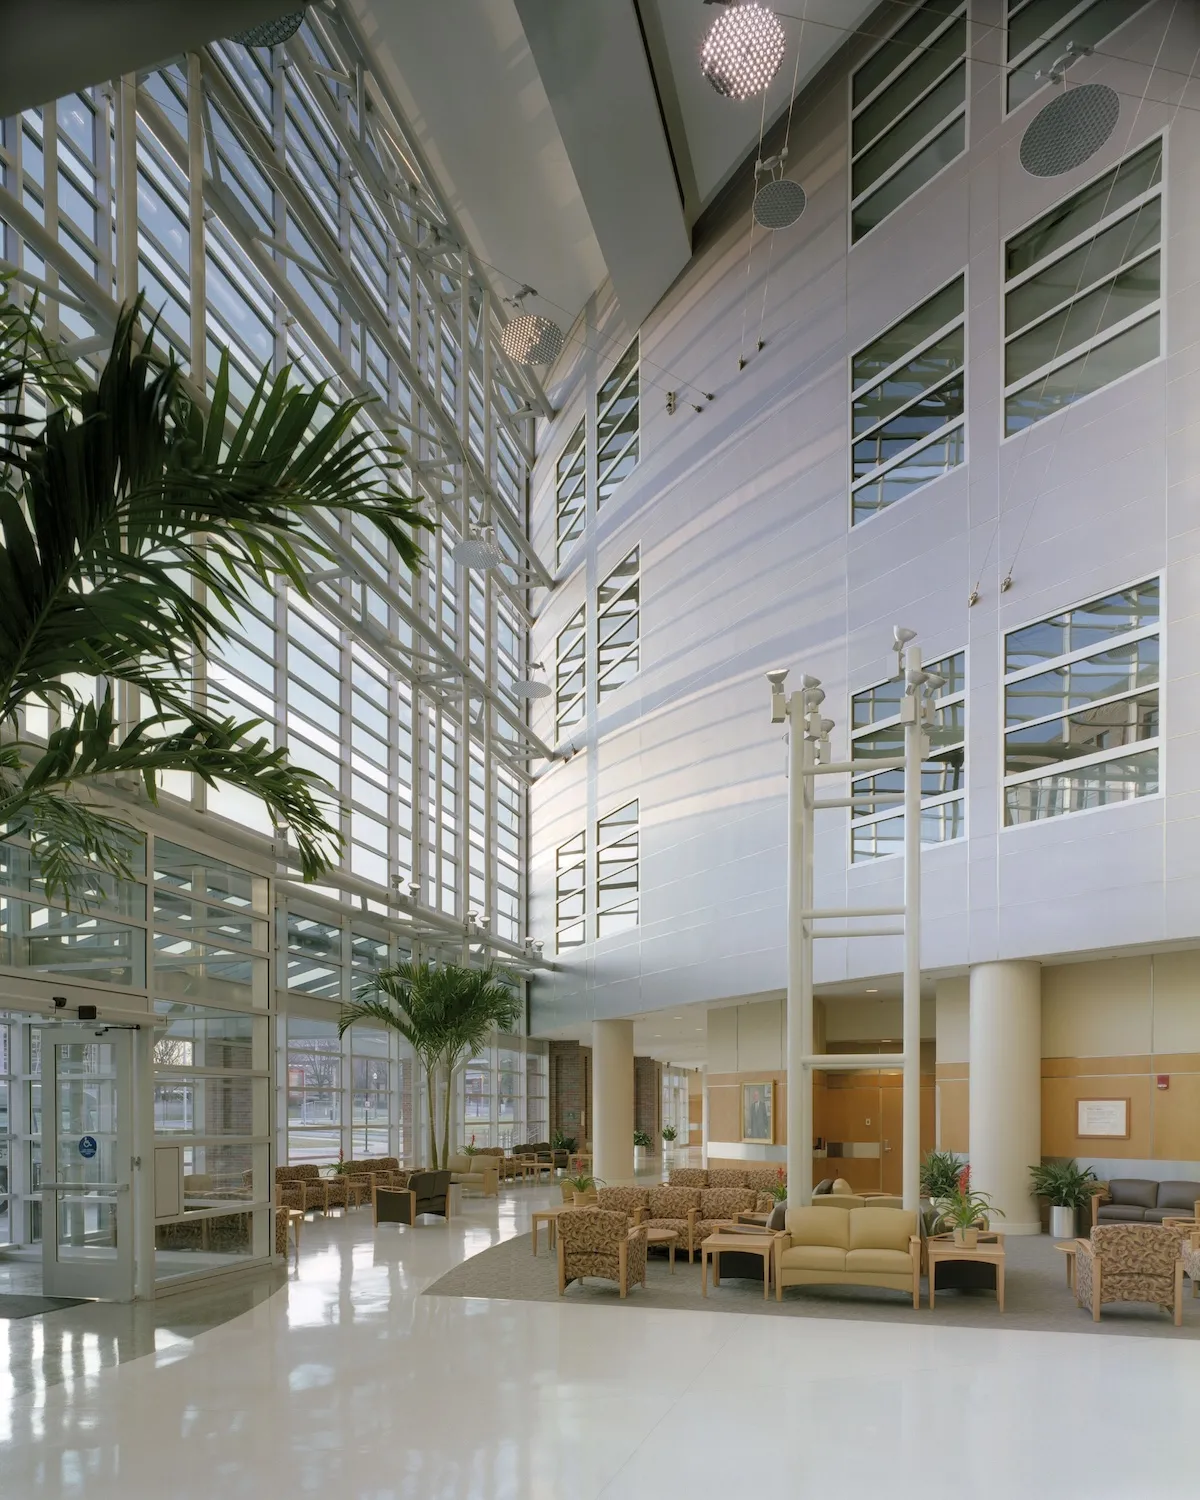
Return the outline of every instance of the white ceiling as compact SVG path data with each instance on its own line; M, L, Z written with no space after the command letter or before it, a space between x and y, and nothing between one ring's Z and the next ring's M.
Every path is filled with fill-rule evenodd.
M567 327L608 274L628 323L639 323L688 261L691 225L757 146L764 101L735 102L717 95L700 74L698 58L703 37L723 8L697 0L525 0L347 0L357 13L380 68L397 93L450 202L479 255L499 272L493 283L508 290L521 281L536 286L546 303L535 306ZM790 0L781 16L791 49L766 96L767 127L786 110L798 53L801 89L875 7L878 0Z

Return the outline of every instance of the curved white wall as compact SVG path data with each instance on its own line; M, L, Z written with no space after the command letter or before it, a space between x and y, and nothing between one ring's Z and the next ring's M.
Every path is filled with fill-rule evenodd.
M768 248L760 241L746 279L747 193L702 227L695 261L643 327L642 460L566 560L553 595L538 595L533 654L552 668L555 634L633 544L642 547L641 670L634 682L590 708L572 760L550 766L532 788L532 930L553 954L554 847L587 826L593 895L595 819L636 795L641 805L641 918L638 930L569 952L533 995L537 1030L695 1000L779 992L784 987L784 753L781 727L770 725L765 670L782 664L823 678L837 754L846 750L847 695L889 674L892 623L915 627L927 657L968 649L968 838L926 852L923 957L927 969L1112 948L1200 935L1200 853L1194 792L1200 784L1200 705L1192 672L1200 653L1200 357L1200 116L1140 99L1146 68L1098 56L1081 65L1122 91L1122 116L1112 139L1084 168L1051 182L1030 179L1018 164L1019 139L1037 104L1002 118L999 29L977 28L972 43L969 150L851 251L847 246L847 71L826 77L796 113L789 166L811 194L805 216ZM1166 130L1165 357L1009 442L1001 442L1002 239L1161 131ZM1165 578L1164 796L1013 829L1000 826L1001 632L1161 569ZM968 462L904 502L852 530L848 523L848 355L965 269L967 273ZM552 391L561 416L540 432L534 510L540 554L554 557L554 461L629 337L609 299L596 298L585 343ZM818 824L818 899L822 904L891 905L901 893L898 860L849 867L845 813L823 813ZM1164 58L1194 56L1200 41L1197 9L1154 5L1114 36L1105 53L1154 57L1168 15L1174 16ZM817 980L859 979L900 969L898 944L871 940L819 946ZM1000 21L1000 0L975 0L974 19ZM535 715L537 731L553 740L552 703ZM692 411L684 382L717 398ZM1148 101L1171 96L1166 76L1148 88ZM765 291L764 350L753 351ZM681 391L677 414L667 414L666 391Z

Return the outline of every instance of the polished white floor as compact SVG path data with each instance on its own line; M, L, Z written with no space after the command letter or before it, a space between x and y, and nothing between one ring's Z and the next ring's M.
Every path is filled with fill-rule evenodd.
M6 1500L163 1500L290 1500L311 1495L343 1500L735 1500L752 1490L789 1497L1073 1497L1151 1500L1200 1494L1195 1428L1200 1381L1200 1342L934 1329L914 1313L911 1327L825 1320L531 1304L419 1296L421 1290L457 1261L527 1227L530 1208L548 1199L548 1189L508 1190L499 1202L471 1200L457 1223L373 1230L367 1212L307 1226L298 1275L257 1308L191 1340L170 1338L152 1355L13 1397L0 1410L0 1495Z

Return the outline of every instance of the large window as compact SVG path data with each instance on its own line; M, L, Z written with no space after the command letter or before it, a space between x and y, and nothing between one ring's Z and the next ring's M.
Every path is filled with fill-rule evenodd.
M556 644L556 732L558 738L585 718L586 709L587 647L586 606L581 606L558 636Z
M851 364L852 482L852 522L862 521L904 498L965 460L965 370L964 277L960 277L897 322L853 357Z
M582 830L579 834L559 846L556 852L556 951L560 952L583 945L586 939L586 884L585 835Z
M586 418L583 418L559 457L556 469L556 534L557 560L560 564L582 534L586 523L587 507L586 478Z
M1006 37L1007 73L1007 107L1011 111L1046 85L1050 68L1072 46L1076 53L1093 46L1146 6L1146 0L1055 0L1008 0Z
M934 698L933 723L927 729L931 750L921 769L921 839L926 846L962 837L965 831L965 653L960 652L926 664L926 670L945 679ZM895 758L904 754L904 732L900 717L904 683L897 677L851 696L851 752L854 759ZM904 814L895 812L896 803L878 803L875 809L851 813L851 862L861 862L903 852ZM851 791L856 795L878 792L901 796L904 789L904 771L892 770L853 778Z
M14 1045L15 1026L0 1019L0 1246L10 1243L12 1222L9 1203L12 1186L11 1174L13 1153L10 1140L12 1125L12 1104L19 1081L15 1078Z
M851 237L854 242L866 235L964 150L966 143L967 25L965 0L926 0L854 73L852 83Z
M1091 394L1159 356L1161 343L1162 142L1160 138L1069 198L1009 240L1005 248L1005 432L1008 436Z
M604 937L636 927L639 922L639 803L635 799L602 818L597 823L597 937Z
M385 901L396 877L417 882L419 904L462 921L468 909L488 913L496 937L522 942L524 889L507 863L501 816L523 841L529 728L513 683L527 676L524 600L499 571L474 572L452 561L454 543L484 521L495 527L499 551L516 569L542 576L525 530L525 481L533 460L532 387L499 350L500 327L465 250L447 251L448 227L436 184L422 177L408 127L335 15L313 6L289 41L268 50L221 41L198 51L198 74L180 59L138 76L132 111L118 107L128 93L102 84L0 122L0 257L18 270L14 296L36 285L49 337L89 343L107 330L112 302L133 294L125 279L133 266L165 340L197 384L211 388L222 353L231 361L232 408L241 411L259 374L291 364L305 381L329 380L332 395L369 394L359 420L382 436L399 432L409 460L396 483L419 496L438 529L422 536L423 568L414 576L367 520L314 521L314 530L335 555L312 566L310 596L250 584L230 641L194 668L213 711L260 718L271 741L332 783L342 802L342 853L326 884L366 879ZM25 967L39 967L35 932L63 951L71 938L73 967L104 957L112 982L140 988L138 941L105 915L34 913L29 902L5 906L1 938ZM239 826L270 833L262 806L235 789L172 778L164 789ZM461 696L466 679L483 687L465 724ZM119 181L120 164L135 164L135 181ZM483 796L464 796L468 773ZM19 233L32 215L37 237Z
M637 465L639 458L640 412L639 342L636 337L601 387L597 399L597 510L601 507Z
M1009 633L1005 639L1004 736L1005 822L1017 824L1153 794L1159 790L1160 705L1159 701L1160 581L1152 579Z
M637 674L639 667L640 619L640 549L635 547L618 565L599 586L597 598L597 696L601 698L624 685Z

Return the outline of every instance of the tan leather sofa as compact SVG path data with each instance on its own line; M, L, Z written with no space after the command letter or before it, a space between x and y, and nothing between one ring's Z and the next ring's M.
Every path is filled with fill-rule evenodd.
M782 1300L783 1287L791 1285L866 1285L911 1292L914 1309L920 1306L921 1247L918 1214L903 1209L870 1207L851 1208L822 1206L786 1210L785 1229L775 1240L776 1300Z
M824 1194L812 1196L812 1207L834 1207L846 1211L863 1207L901 1209L903 1205L902 1197L883 1195L868 1196L849 1194Z
M497 1197L499 1190L499 1160L494 1156L477 1153L472 1155L464 1154L451 1154L444 1165L452 1175L451 1179L453 1183L478 1189L483 1196Z

